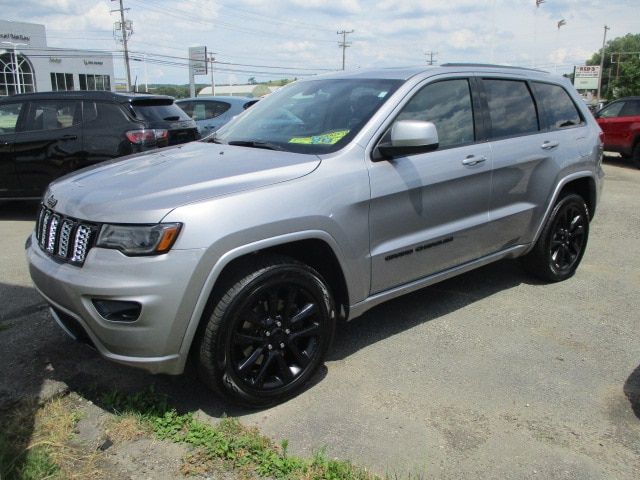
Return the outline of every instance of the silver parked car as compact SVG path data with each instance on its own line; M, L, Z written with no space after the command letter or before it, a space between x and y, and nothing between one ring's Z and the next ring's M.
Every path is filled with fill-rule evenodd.
M178 100L175 103L187 113L197 124L201 134L204 136L209 135L251 106L258 102L259 98L223 96L189 98Z
M435 67L344 72L294 82L256 104L208 139L110 162L55 181L44 194L35 230L26 244L32 281L51 306L54 319L72 336L92 343L104 357L153 372L181 374L190 355L195 360L204 381L216 392L239 404L260 407L283 401L299 393L316 374L332 341L336 320L354 318L380 303L500 259L521 257L527 270L550 282L571 278L582 258L603 185L601 129L567 80L533 70L471 65L444 65Z

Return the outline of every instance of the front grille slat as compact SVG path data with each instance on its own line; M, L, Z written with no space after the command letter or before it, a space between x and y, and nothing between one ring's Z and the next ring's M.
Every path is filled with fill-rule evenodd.
M81 266L84 262L89 251L93 247L99 226L93 223L86 222L56 213L41 204L35 231L38 243L41 249L53 257L66 262Z

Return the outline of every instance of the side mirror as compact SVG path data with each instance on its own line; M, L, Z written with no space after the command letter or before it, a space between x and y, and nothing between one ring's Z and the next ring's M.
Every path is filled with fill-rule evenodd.
M400 120L395 122L392 126L390 134L390 141L379 145L378 150L384 159L391 159L395 157L429 152L437 149L439 145L439 139L436 126L431 122L412 120Z

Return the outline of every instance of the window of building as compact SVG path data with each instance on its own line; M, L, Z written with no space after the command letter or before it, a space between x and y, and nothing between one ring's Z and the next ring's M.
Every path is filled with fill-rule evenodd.
M51 79L52 91L61 91L74 90L73 74L59 73L55 73L50 73Z
M26 58L18 53L14 55L14 51L8 50L0 56L0 96L13 95L11 94L34 92L34 76L32 66ZM16 66L16 56L17 58L17 69Z
M80 74L79 77L80 86L80 90L100 90L109 91L111 90L110 79L109 75L102 75Z

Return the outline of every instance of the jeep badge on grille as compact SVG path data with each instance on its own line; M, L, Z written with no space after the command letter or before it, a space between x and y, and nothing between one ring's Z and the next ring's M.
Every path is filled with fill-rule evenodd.
M51 208L54 208L58 201L54 197L52 194L46 201L47 206Z

